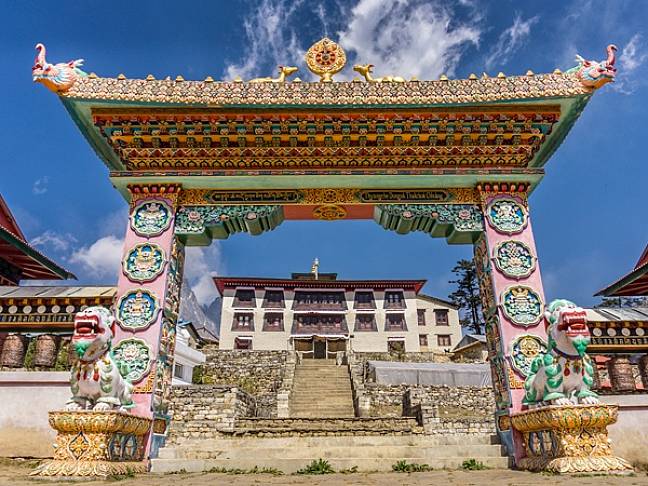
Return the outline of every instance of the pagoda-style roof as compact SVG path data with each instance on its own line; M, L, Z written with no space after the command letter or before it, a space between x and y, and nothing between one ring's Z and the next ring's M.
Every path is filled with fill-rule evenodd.
M41 253L28 243L5 201L0 194L0 284L17 285L20 280L47 280L76 279L75 275L62 267Z
M357 289L400 289L413 290L417 295L425 284L427 280L423 279L413 280L349 280L289 279L256 277L214 277L213 279L220 294L224 295L225 288L247 287L262 288L306 289L346 289L350 290Z
M633 270L605 288L594 294L597 296L616 297L635 296L648 296L648 245L647 245Z

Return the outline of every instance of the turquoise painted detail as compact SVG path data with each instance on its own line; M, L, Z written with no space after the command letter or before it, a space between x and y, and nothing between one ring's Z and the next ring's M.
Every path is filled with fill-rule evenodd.
M131 215L130 221L131 227L139 236L149 237L158 235L164 232L170 226L172 217L172 211L170 207L162 201L155 200L151 201L146 201L139 204L135 207Z
M402 234L406 234L412 231L422 231L434 237L446 237L449 243L456 244L471 244L475 242L484 230L483 219L480 208L476 205L462 204L425 204L413 205L376 205L374 212L374 220L384 228Z
M188 246L200 246L209 245L212 239L226 239L232 234L244 232L255 235L275 229L284 219L283 206L269 205L267 206L184 206L179 209L176 215L175 235Z
M541 297L532 288L525 286L520 285L509 287L502 295L501 300L501 304L504 315L514 324L527 327L535 324L541 319L543 308L543 303Z
M492 200L488 205L486 212L486 216L491 226L500 233L511 234L521 233L526 226L528 221L527 212L523 205L513 198L501 197Z
M117 318L121 327L125 329L136 330L144 329L151 325L155 320L160 309L157 297L153 293L146 289L136 289L128 292L119 299L117 306Z

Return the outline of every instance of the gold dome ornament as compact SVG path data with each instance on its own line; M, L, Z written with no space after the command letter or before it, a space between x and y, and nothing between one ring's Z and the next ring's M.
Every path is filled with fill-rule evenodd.
M327 38L324 38L312 45L306 53L305 60L310 71L320 76L320 82L333 82L332 76L343 69L346 63L346 55L344 51L338 44Z

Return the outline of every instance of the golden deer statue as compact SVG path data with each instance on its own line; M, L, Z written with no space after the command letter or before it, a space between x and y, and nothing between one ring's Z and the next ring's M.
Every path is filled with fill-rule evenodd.
M247 82L254 83L271 83L269 82L277 83L281 83L285 82L286 78L299 70L297 67L285 66L278 66L279 74L278 78L265 77L252 79Z
M366 64L364 65L354 65L353 70L361 74L365 78L367 82L372 83L376 83L401 82L405 82L405 79L399 76L385 76L377 78L372 77L371 73L373 72L374 64Z

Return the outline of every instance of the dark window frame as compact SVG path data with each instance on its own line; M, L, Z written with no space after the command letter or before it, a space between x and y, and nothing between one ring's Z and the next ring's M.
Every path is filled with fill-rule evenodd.
M425 347L429 347L429 339L428 334L419 334L419 346Z
M437 335L437 346L440 347L451 347L452 345L452 336L449 334L439 334L441 335ZM445 344L441 343L441 342L443 338L444 342L447 337L447 344Z
M449 311L446 309L435 309L434 312L435 325L440 326L449 326ZM441 316L445 316L441 319L440 318Z
M373 291L356 291L354 297L354 309L369 310L376 310L375 296ZM364 299L365 295L369 297L368 299ZM362 299L358 298L362 296Z
M418 326L425 326L427 325L426 318L426 309L417 309L417 320Z
M283 290L269 289L270 290L265 290L264 297L262 304L262 308L277 309L281 309L285 308L285 295ZM273 298L271 299L267 298L271 295L277 295L278 293L281 297L280 301Z
M263 332L284 332L284 316L283 312L265 312L263 319ZM269 323L269 317L274 317L278 316L280 319L280 323L277 325Z
M237 308L256 308L256 293L255 289L236 289L232 307ZM251 294L251 299L241 299L240 295L245 293Z
M354 328L354 332L378 332L376 317L374 313L357 313L355 319ZM368 322L360 322L366 318L370 318L365 320Z
M407 332L407 324L405 316L405 313L385 313L385 332ZM401 324L397 326L391 323L393 316L399 316Z
M393 291L385 291L384 297L383 308L386 309L406 309L406 303L404 293L402 290L395 290Z
M234 312L232 319L231 331L250 331L254 332L255 328L254 317L254 313L250 312ZM249 317L250 325L242 325L238 318L243 316Z

